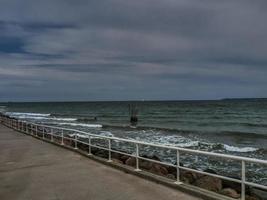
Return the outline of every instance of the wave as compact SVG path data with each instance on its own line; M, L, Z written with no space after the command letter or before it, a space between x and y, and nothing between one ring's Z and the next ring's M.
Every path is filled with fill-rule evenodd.
M198 141L191 141L193 142L181 143L176 145L176 146L184 148L189 147L198 147L200 142Z
M47 117L51 115L52 114L37 113L31 113L17 112L6 112L5 114L12 116L34 116Z
M110 137L114 137L114 136L111 132L107 131L101 131L99 135L104 136Z
M76 134L78 138L84 138L84 139L89 137L87 135L79 134L73 133L75 134L68 134L69 137L75 137Z
M49 119L57 121L77 121L77 118L46 118Z
M5 114L9 114L7 115L11 116L21 119L28 119L43 120L47 120L64 121L75 121L78 119L74 118L61 118L51 117L50 118L51 114L35 113L29 113L13 112L8 112Z
M224 144L223 146L225 150L233 152L238 152L243 153L250 152L254 152L259 150L258 148L248 147L237 147Z
M93 128L102 128L102 125L100 124L90 124L76 123L67 123L63 122L61 123L57 123L55 124L61 125L76 126L84 127Z

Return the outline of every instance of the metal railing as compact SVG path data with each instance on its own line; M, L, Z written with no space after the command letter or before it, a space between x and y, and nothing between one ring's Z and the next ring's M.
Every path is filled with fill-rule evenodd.
M265 165L267 165L267 160L263 160L237 156L223 154L189 149L171 146L167 146L156 144L133 140L123 139L121 138L104 136L93 134L78 130L46 125L33 123L27 121L23 121L3 115L0 115L1 122L5 125L9 127L27 134L34 135L42 139L46 139L44 135L50 135L50 141L55 143L54 139L59 137L61 145L65 145L64 143L64 139L71 140L74 144L74 149L78 149L78 142L88 146L88 155L92 155L91 150L92 147L108 151L108 157L107 161L112 163L112 152L121 154L133 157L135 157L136 161L135 171L141 171L139 167L139 159L144 160L168 166L175 167L177 171L177 179L174 183L180 184L182 183L180 179L180 170L185 170L226 180L234 182L241 184L241 200L245 200L246 192L246 186L250 186L262 189L267 190L267 186L257 183L250 182L246 180L246 163L255 163ZM181 152L214 157L224 159L228 159L237 161L241 162L241 179L233 178L208 172L206 172L196 169L194 169L180 165L180 154ZM148 158L143 157L139 155L139 149L140 145L144 145L152 147L167 149L176 151L176 165ZM134 154L130 154L123 151L112 149L112 141L117 141L126 142L135 145L135 150ZM93 145L90 141L94 138L99 138L108 141L108 147L105 147L97 145ZM87 135L88 142L83 141L78 139L78 134ZM75 137L66 137L63 132L70 132ZM50 130L50 132L46 132L46 128ZM62 134L57 134L56 131L58 131ZM42 135L40 137L38 133Z

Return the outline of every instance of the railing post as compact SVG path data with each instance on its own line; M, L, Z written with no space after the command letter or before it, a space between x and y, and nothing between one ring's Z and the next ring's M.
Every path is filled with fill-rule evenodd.
M51 140L53 143L53 128L51 128Z
M176 168L177 174L177 178L175 183L177 184L181 184L180 177L180 153L178 149L177 150L176 155L177 159L176 157L177 164Z
M92 136L88 135L88 155L92 155L91 150L91 137Z
M77 133L75 133L75 149L79 149L77 147Z
M246 173L245 162L246 161L242 160L242 164L241 177L241 200L245 200L245 185L246 187L245 183L246 179Z
M45 127L43 126L42 137L44 140L45 136Z
M136 143L136 167L135 171L141 171L139 167L139 144Z
M63 130L62 128L61 137L61 145L64 145L64 135Z
M111 139L108 139L108 145L109 153L108 162L112 162L111 155Z

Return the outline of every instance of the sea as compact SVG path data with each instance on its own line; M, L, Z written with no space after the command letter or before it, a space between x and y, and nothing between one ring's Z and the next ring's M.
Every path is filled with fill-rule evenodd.
M222 100L196 101L127 101L99 102L15 102L0 103L0 112L24 120L45 124L75 129L95 134L129 139L170 146L174 146L212 152L255 158L263 160L267 160L267 99L224 99ZM229 164L224 161L217 158L206 158L202 156L189 155L188 153L184 153L182 162L186 166L203 169L207 168L216 170L219 173L225 174L225 170L232 177L240 176L240 163L235 161L230 162L233 166L229 172ZM247 168L249 173L247 178L260 183L267 185L267 166L263 166L255 164L248 164ZM175 153L168 150L156 149L153 151L147 147L143 147L143 154L155 154L166 162L175 163ZM134 107L138 112L138 120L137 124L130 123L129 107ZM124 149L133 150L125 144L124 144Z

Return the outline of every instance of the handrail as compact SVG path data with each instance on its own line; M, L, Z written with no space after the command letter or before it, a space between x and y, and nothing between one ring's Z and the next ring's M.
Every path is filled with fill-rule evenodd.
M30 131L34 131L33 127L35 128L36 136L37 136L38 131L37 127L42 127L42 139L45 139L44 134L51 135L51 141L54 142L53 140L54 136L60 137L59 135L54 135L54 130L61 130L61 144L64 145L64 138L71 140L75 142L74 148L77 149L77 143L82 143L88 146L88 155L91 155L91 147L107 150L109 153L108 158L108 162L112 162L111 156L111 152L115 152L131 156L136 158L136 171L140 171L139 166L139 159L145 160L157 163L175 167L177 168L177 178L176 183L180 184L181 182L179 174L181 169L215 177L239 183L241 184L241 200L245 200L245 186L247 185L267 190L267 186L260 184L246 181L246 162L267 165L267 160L263 160L245 157L224 154L211 152L207 152L198 150L188 149L179 147L156 144L134 140L125 139L121 138L98 135L74 129L60 127L34 123L27 121L22 121L18 119L9 117L4 115L0 115L1 121L7 126L23 132L29 134L31 134L28 129L29 125L31 127ZM180 152L204 155L209 156L232 160L241 161L241 179L231 178L229 177L201 171L196 169L192 169L187 167L180 166ZM139 145L143 145L153 147L168 149L176 151L177 159L176 165L143 157L139 155ZM135 145L135 155L126 153L121 151L117 150L111 148L111 141L118 141L130 143ZM96 138L104 139L108 141L108 147L103 147L96 145L91 144L91 140L93 137ZM80 134L87 135L88 139L88 143L83 141L79 140L77 135ZM74 137L65 137L63 133L65 131L74 132ZM45 132L45 128L51 129L50 133Z

